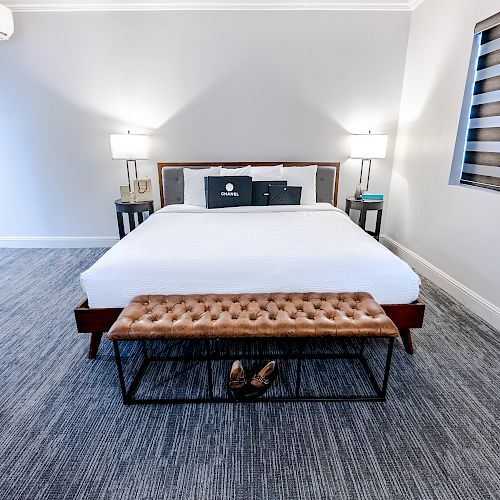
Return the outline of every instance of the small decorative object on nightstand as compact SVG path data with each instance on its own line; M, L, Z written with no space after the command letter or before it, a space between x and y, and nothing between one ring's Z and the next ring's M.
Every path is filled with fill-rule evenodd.
M347 197L345 204L345 210L348 216L351 209L358 210L360 211L360 215L358 225L369 234L373 236L379 241L383 209L383 200L358 200L353 197ZM372 210L377 210L376 226L375 231L369 231L365 229L367 212Z
M150 216L154 211L154 206L153 201L133 202L122 202L120 199L115 201L120 240L125 236L124 218L124 214L128 214L129 226L131 232L136 226L135 214L137 214L137 225L141 224L144 220L144 212L148 212Z

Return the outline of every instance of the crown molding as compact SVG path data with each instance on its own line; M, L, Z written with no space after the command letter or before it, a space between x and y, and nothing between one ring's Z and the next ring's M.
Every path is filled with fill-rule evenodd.
M189 2L191 1L177 2L160 0L144 2L137 0L133 1L121 0L95 0L87 2L81 0L71 1L49 2L41 0L24 1L20 0L8 0L3 4L14 12L74 12L97 11L156 11L217 10L291 10L306 11L310 10L331 11L409 11L419 5L423 0L400 0L389 2L361 2L357 1L343 2L328 1L322 2L289 2L281 1L267 2L261 1L251 2L235 2L227 0L217 2L207 1Z
M409 9L413 11L414 10L424 2L424 0L409 0Z

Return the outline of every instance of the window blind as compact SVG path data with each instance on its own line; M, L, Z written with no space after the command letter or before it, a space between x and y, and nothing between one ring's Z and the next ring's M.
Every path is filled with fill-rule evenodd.
M462 183L485 187L500 190L500 13L477 24L475 31L476 36L480 37L480 47L477 62L465 152L461 177Z

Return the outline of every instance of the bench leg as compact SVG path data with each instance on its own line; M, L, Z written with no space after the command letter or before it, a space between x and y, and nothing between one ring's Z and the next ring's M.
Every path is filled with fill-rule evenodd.
M411 333L409 328L399 328L399 331L406 353L410 354L414 354L414 350Z
M91 333L89 349L88 358L91 359L95 359L97 356L98 351L99 347L102 337L103 333Z
M300 397L301 375L302 365L302 352L303 348L302 346L302 342L300 342L298 347L297 356L296 378L295 391L295 397L298 398Z
M209 339L207 339L206 344L206 348L207 356L206 360L207 364L208 386L209 397L211 400L214 396L213 395L213 374L211 352L211 343Z
M146 341L142 340L144 341L141 341L141 345L144 358L146 361L149 360L149 354L147 348Z
M119 380L120 388L122 395L122 400L125 405L129 404L128 395L127 391L124 377L119 348L118 341L113 340L113 344L115 356L115 361L117 369Z
M393 351L394 342L394 338L390 338L389 343L385 366L383 382L382 391L382 395L384 399L385 400L388 384Z
M382 388L378 383L373 372L370 367L366 358L364 355L364 349L365 343L363 338L359 353L357 357L361 363L370 381L373 388L379 397L381 401L385 401L389 378L394 344L394 337L388 338L388 345L385 366L382 384Z

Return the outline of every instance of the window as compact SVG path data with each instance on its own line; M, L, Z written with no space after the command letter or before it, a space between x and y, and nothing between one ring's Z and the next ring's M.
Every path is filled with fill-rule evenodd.
M450 181L493 189L500 191L500 12L476 25L472 54L458 135L453 167Z

